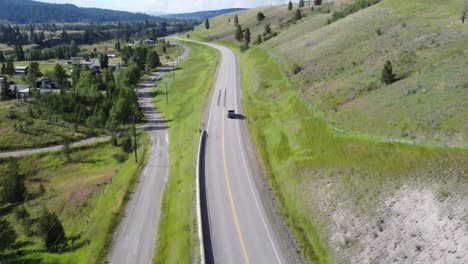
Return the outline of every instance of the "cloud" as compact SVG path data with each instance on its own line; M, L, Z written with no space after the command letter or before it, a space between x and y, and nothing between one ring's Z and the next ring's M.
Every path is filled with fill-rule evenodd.
M164 12L173 13L192 12L208 10L213 10L225 8L237 8L242 7L249 8L273 4L280 4L284 3L284 0L170 0L172 1L164 0L140 0L136 1L120 0L103 0L99 1L93 0L39 0L43 2L58 3L70 3L82 7L93 7L127 11L136 12Z

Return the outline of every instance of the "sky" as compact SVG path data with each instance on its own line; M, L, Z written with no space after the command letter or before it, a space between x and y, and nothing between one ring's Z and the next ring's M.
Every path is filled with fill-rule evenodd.
M68 3L76 5L80 7L93 7L134 12L154 12L177 13L195 12L197 11L214 10L228 8L249 8L274 4L281 4L285 2L285 0L38 0L42 2L57 3Z

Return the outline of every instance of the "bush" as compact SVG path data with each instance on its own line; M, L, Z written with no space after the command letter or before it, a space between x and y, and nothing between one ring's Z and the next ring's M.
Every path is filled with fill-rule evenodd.
M292 67L294 75L295 74L297 74L301 72L302 70L302 69L298 64L294 63Z
M66 240L66 235L62 224L60 220L56 214L47 210L48 209L44 208L38 220L38 227L46 248L47 250L52 252L56 252L65 244Z
M122 149L125 153L129 153L131 152L133 148L132 145L132 141L130 137L128 136L126 136L123 140L122 145Z
M123 163L127 160L128 156L128 154L124 152L120 152L115 154L114 153L113 158L119 163Z
M387 60L382 70L381 78L382 82L383 82L388 85L389 84L393 84L391 83L395 82L395 75L393 72L393 70L391 62L388 60Z
M246 42L244 42L244 43L240 45L240 48L241 52L244 52L248 50L249 48L249 44Z
M24 178L19 173L19 167L16 159L10 158L8 166L8 172L3 178L1 183L2 189L1 197L4 202L9 202L13 203L20 202L24 201L26 194L26 188L24 184Z
M12 227L9 222L4 219L0 219L0 252L2 252L11 247L12 245L16 240L17 236L15 231Z

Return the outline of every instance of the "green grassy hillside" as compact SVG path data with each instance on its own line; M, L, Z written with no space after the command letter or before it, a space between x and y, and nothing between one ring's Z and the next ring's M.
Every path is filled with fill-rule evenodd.
M331 15L322 10L338 10L351 1L336 1L319 11L317 7L311 12L312 3L307 3L301 12L306 16L298 22L289 22L298 6L289 11L286 6L271 6L238 13L240 23L244 29L248 27L252 33L252 43L264 30L266 23L279 35L259 45L274 57L310 109L320 109L329 124L343 130L348 134L381 138L390 137L420 143L459 145L468 145L466 116L468 111L464 94L468 84L464 71L468 62L466 40L468 29L458 18L463 6L459 1L423 1L385 0L377 4L329 25L325 22ZM234 13L213 19L210 30L204 29L203 25L196 29L195 36L224 41L234 42ZM386 60L392 61L394 71L399 81L387 86L380 81L381 71ZM261 11L267 18L261 22L256 21L256 14ZM293 73L294 63L302 69L298 74ZM411 89L416 92L408 94Z
M465 209L468 199L468 154L466 149L398 144L370 139L391 136L410 141L413 134L418 143L440 143L447 141L453 144L466 145L466 79L462 72L466 65L466 49L461 38L466 35L466 28L458 20L457 1L447 1L442 5L434 1L416 1L384 0L378 4L328 25L327 20L332 15L310 12L299 22L280 29L278 21L288 19L294 12L287 12L287 6L261 8L239 13L239 20L243 27L250 27L254 37L263 27L254 18L260 9L268 17L273 28L279 35L243 53L238 50L239 43L233 40L233 26L226 24L234 14L213 19L210 31L201 26L191 33L191 37L216 40L232 48L237 52L241 66L244 107L243 111L254 139L260 159L295 237L300 241L302 253L313 263L398 263L466 262L466 243L462 236L468 215ZM403 79L386 87L379 80L383 62L388 59L392 60L398 77ZM293 75L291 68L296 62L303 70ZM352 97L352 91L364 85L366 89ZM334 126L345 130L346 137L333 131ZM418 85L414 94L406 95L406 91L414 87L414 81ZM333 8L340 8L341 3L335 3ZM406 48L410 51L405 59Z

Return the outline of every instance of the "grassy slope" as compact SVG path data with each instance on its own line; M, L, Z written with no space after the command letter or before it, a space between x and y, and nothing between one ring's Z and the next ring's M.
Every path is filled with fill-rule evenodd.
M368 246L355 237L349 237L341 244L332 238L336 233L336 212L351 210L355 215L346 215L348 222L359 218L366 219L366 224L375 228L374 224L389 215L380 209L386 198L391 197L405 186L417 189L427 189L436 194L449 190L450 196L465 202L468 198L465 190L468 186L466 175L468 154L465 150L447 150L442 148L401 146L345 137L339 137L334 134L325 120L323 113L308 104L300 90L303 76L287 79L283 73L288 70L287 60L274 48L252 48L244 54L239 53L242 70L242 85L245 92L244 111L248 117L250 131L253 135L264 167L283 206L283 213L287 216L296 236L301 242L305 253L312 262L322 262L349 261L355 253ZM217 35L222 38L228 35L215 33L224 31L227 17L219 17L210 22L214 29L209 37L201 25L193 35L207 39ZM379 12L383 8L395 8L402 1L387 1L364 12ZM417 1L401 12L420 12L423 5L421 1ZM327 41L347 44L343 39L327 38ZM288 31L271 40L272 44L284 34L302 35ZM232 47L231 37L224 38L230 42L225 44ZM453 49L459 49L459 43L455 41ZM348 24L349 20L345 19L337 23ZM259 11L248 11L249 17ZM308 23L313 23L315 18L307 18ZM337 76L333 74L327 78L331 80ZM360 115L366 117L371 115L367 112ZM315 94L316 101L320 102L320 97ZM332 25L334 30L339 30L338 26ZM241 13L240 22L245 21ZM460 28L455 22L453 27ZM377 237L372 243L379 242ZM278 67L278 60L283 68ZM461 72L455 71L456 77ZM390 87L375 92L382 92ZM293 27L301 28L302 24ZM351 17L353 21L359 17ZM294 38L290 36L282 40ZM452 100L460 100L452 96ZM453 7L453 1L448 4ZM297 58L298 54L291 59Z
M252 33L252 39L263 32L264 24L270 23L274 31L281 32L278 36L261 45L278 61L310 109L321 109L328 123L354 134L381 138L389 136L411 140L415 139L420 143L466 145L468 140L465 118L467 111L462 94L467 85L463 70L466 68L467 54L464 36L468 33L466 28L458 19L461 6L457 0L443 2L433 1L421 1L386 0L374 6L327 26L325 22L329 15L311 12L308 5L304 10L306 17L302 21L281 30L278 25L288 19L292 14L285 6L261 8L239 13L239 19L244 28L249 27ZM234 16L231 14L213 19L212 26L208 33L200 27L197 31L207 38L233 41L234 26L227 24L228 19ZM389 86L384 86L379 79L383 64L386 59L392 60L397 76L403 79ZM260 10L265 13L267 19L260 24L255 19L255 14ZM303 71L297 75L292 74L292 66L295 62L302 67ZM416 94L407 96L406 91L417 88ZM333 6L338 7L341 2L336 2Z
M154 99L155 105L163 115L169 126L169 137L170 141L169 150L169 176L162 202L162 212L158 232L158 236L153 263L189 263L194 261L195 248L198 248L198 240L197 233L194 227L197 215L194 211L194 187L196 158L199 136L200 121L213 80L219 56L215 50L200 45L186 43L191 49L190 55L179 64L180 69L176 71L176 80L172 81L172 74L166 75L155 89L157 95ZM168 83L169 105L166 104L165 87L166 82Z
M135 181L146 159L146 153L150 142L145 133L139 135L139 153L140 161L136 165L130 154L128 161L123 164L119 164L114 160L113 155L120 152L120 148L111 146L108 142L73 150L72 163L67 163L63 157L54 152L44 154L28 156L19 159L20 173L26 175L26 185L29 193L36 194L41 183L45 188L46 192L35 199L24 203L33 218L35 219L42 206L47 206L50 210L56 212L61 220L67 236L72 236L82 233L82 238L77 243L77 248L60 254L49 254L43 249L41 240L37 237L27 238L18 224L15 229L21 234L19 240L25 242L21 249L25 254L21 256L13 256L12 262L19 261L24 262L42 260L46 263L102 263L111 240L113 230L123 207L126 195ZM7 164L4 160L0 165L0 175L4 174ZM12 212L6 211L8 219L14 222Z

